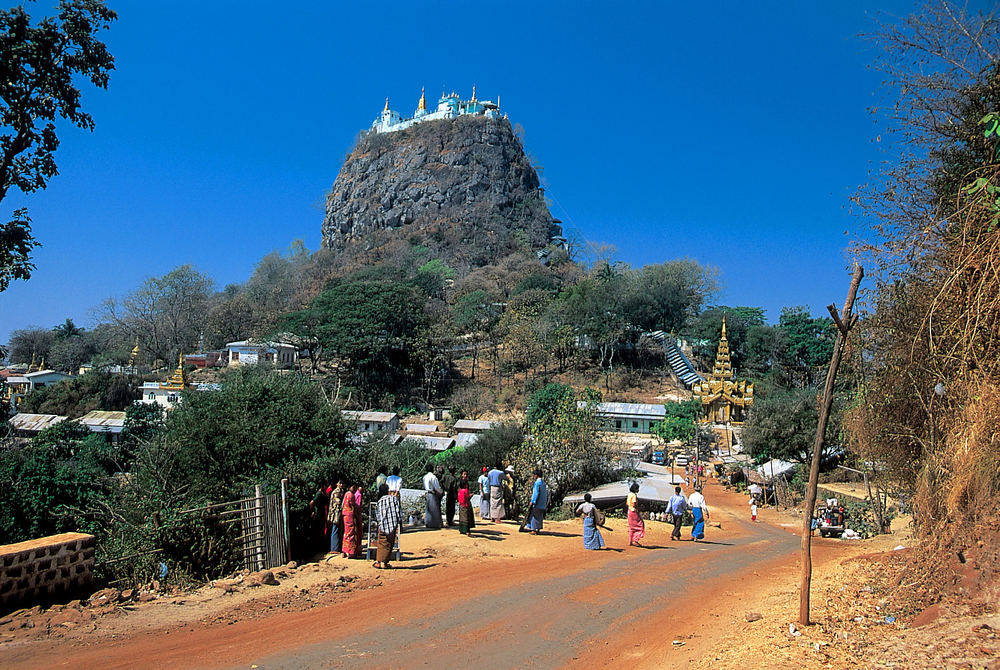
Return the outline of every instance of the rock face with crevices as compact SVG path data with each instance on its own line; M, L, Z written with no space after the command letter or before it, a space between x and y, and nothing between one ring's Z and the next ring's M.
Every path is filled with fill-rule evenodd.
M508 120L463 115L455 119L426 122L398 132L365 135L347 157L326 201L326 213L322 228L323 248L340 251L359 245L365 250L376 249L396 237L426 246L457 267L473 268L489 264L518 249L536 251L547 245L552 235L560 234L545 203L539 180Z

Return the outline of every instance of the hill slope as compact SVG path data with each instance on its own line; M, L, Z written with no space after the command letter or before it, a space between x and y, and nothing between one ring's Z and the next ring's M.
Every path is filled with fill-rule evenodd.
M541 250L553 234L561 234L547 209L537 176L508 120L469 116L449 120L429 121L402 131L364 136L346 159L326 201L326 214L322 227L323 247L337 251L374 251L394 240L404 239L427 246L457 268L469 269L489 264L516 250Z

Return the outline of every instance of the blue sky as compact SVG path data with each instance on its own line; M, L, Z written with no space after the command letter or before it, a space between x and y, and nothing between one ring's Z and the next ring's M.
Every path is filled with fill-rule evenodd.
M587 239L616 245L618 259L637 266L688 256L719 268L724 286L719 303L763 306L775 321L782 306L808 304L817 315L829 301L842 302L848 281L846 246L859 224L851 215L849 198L880 156L874 139L881 131L867 109L883 96L871 46L857 35L873 29L875 12L904 16L913 10L912 2L885 3L866 9L858 3L623 3L589 2L421 3L109 2L120 17L106 37L117 64L108 91L84 89L84 105L98 124L94 133L64 127L57 159L61 172L44 192L3 201L3 216L20 203L28 205L38 240L35 276L0 293L0 342L16 327L55 325L67 317L89 326L94 306L187 262L215 277L219 287L246 279L260 257L301 237L311 250L319 247L323 199L357 133L371 123L388 95L392 108L411 114L424 85L430 99L445 89L502 101L503 110L525 130L526 149L542 167L555 215Z

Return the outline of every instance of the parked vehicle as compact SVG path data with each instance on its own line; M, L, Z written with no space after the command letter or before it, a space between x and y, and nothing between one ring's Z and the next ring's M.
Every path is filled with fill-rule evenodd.
M687 455L677 455L674 459L674 463L675 467L685 467L689 464L690 460Z
M846 513L844 506L840 505L836 498L830 498L826 500L826 505L818 510L814 522L814 527L818 527L821 537L840 537L844 534Z
M667 458L666 453L662 450L655 450L652 455L652 463L658 465L666 465Z

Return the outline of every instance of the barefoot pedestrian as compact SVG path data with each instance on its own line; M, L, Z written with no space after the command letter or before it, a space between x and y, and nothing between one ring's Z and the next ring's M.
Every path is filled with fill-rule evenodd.
M590 493L584 494L584 502L579 505L576 509L575 514L583 517L583 540L584 548L590 550L597 550L605 548L605 544L601 533L600 533L598 521L603 520L603 514L592 502L592 497Z
M547 507L548 501L548 496L547 485L543 478L543 474L541 469L536 469L533 474L534 480L528 515L527 526L532 534L538 535L542 529L543 525L543 521Z
M696 486L694 491L689 498L688 503L694 517L694 524L692 528L692 540L696 541L704 539L704 531L705 523L709 518L709 511L705 499L703 495L701 486Z
M390 561L393 549L395 545L397 533L401 525L401 503L398 495L389 495L388 484L382 484L378 491L379 500L376 505L376 523L378 531L378 536L376 552L376 559L372 566L378 569L391 568Z
M467 535L471 535L471 529L475 527L474 513L471 501L471 493L469 489L468 473L464 470L459 480L457 498L459 509L458 508L459 524L459 533Z
M629 546L642 546L639 542L644 536L644 523L639 510L637 495L640 487L638 483L633 483L630 487L630 491L626 500L629 542Z

